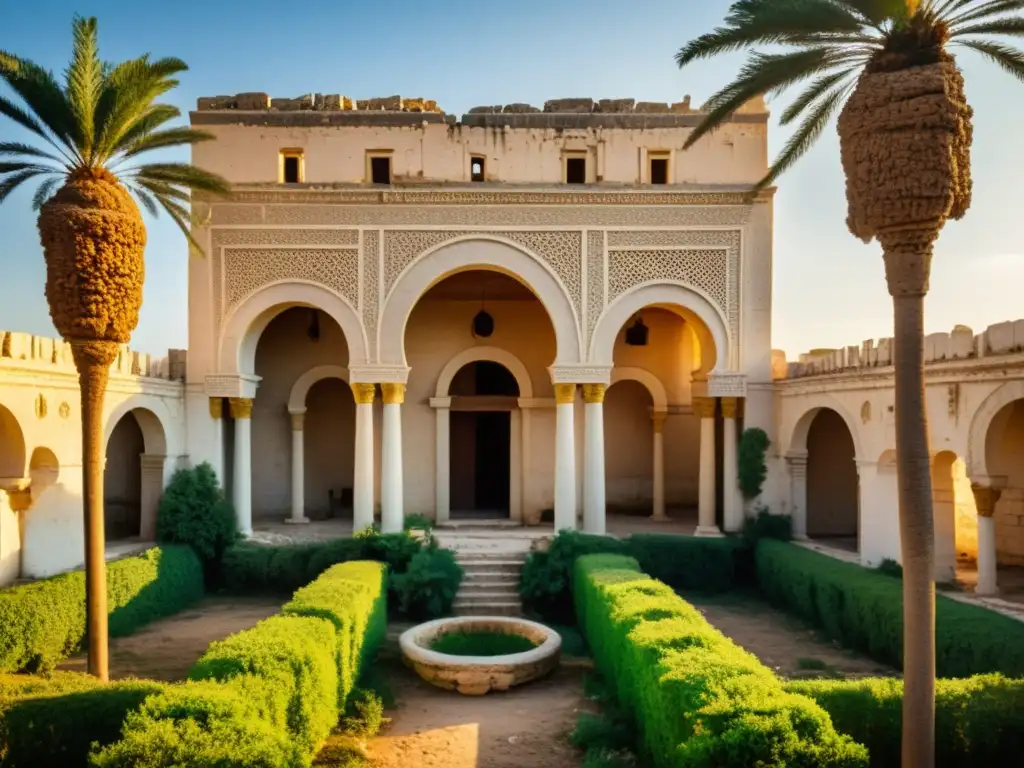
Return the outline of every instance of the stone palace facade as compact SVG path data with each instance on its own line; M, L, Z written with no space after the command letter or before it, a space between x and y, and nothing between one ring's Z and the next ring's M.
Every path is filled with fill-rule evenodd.
M895 486L887 474L891 449L891 369L880 345L872 357L830 352L787 368L771 351L772 193L748 193L767 166L767 111L760 100L739 110L725 126L683 152L683 143L700 116L690 106L564 98L543 106L479 107L457 121L423 100L382 99L354 103L332 95L272 100L264 93L200 99L191 123L218 138L194 148L193 162L234 182L231 199L194 202L193 231L204 252L189 259L189 349L157 363L126 349L108 395L108 536L131 542L152 538L158 494L176 467L209 461L234 502L243 532L269 520L350 519L357 530L378 518L384 531L401 529L404 514L605 532L608 512L693 520L698 536L738 530L755 503L744 503L737 486L737 441L744 428L762 427L771 439L769 479L757 504L793 514L800 534L846 541L866 564L895 556ZM61 343L7 332L0 361L0 580L46 575L81 563L79 413L73 368ZM970 557L987 542L969 489L1024 487L989 460L961 469L936 446L948 479L941 493L968 488L965 502L944 502L943 518L973 518L976 534L946 548ZM972 353L944 366L941 381L958 382L957 425L973 414L978 342L971 333ZM1024 559L1024 539L999 557ZM1002 505L1021 506L1016 494L1005 490ZM985 367L993 386L1006 368ZM966 461L968 445L945 450Z

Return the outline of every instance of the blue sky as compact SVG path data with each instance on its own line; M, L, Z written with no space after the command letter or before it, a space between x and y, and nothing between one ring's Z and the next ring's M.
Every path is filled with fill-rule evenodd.
M182 57L191 67L169 99L187 113L198 96L256 90L287 97L319 91L361 98L394 94L434 98L447 112L460 114L472 106L573 96L624 97L672 102L689 93L698 104L735 74L740 56L700 63L680 72L672 61L675 51L690 38L712 28L725 15L728 0L608 0L494 3L315 0L293 3L264 0L179 0L170 4L117 0L38 0L33 3L0 2L0 47L60 72L70 55L70 21L75 12L99 17L101 56L112 61L147 53ZM775 212L773 345L792 355L813 347L842 345L891 334L892 317L878 245L863 245L846 231L844 189L834 128L800 164L780 180ZM960 322L980 331L988 324L1024 316L1024 233L1019 176L1024 164L1024 86L970 52L959 55L975 117L973 161L974 203L965 220L948 224L937 246L926 316L927 331L947 331ZM0 205L0 328L54 335L43 295L44 267L28 190L23 188ZM177 229L165 218L150 222L143 315L132 346L152 353L187 345L187 250ZM22 132L0 117L0 138L22 138ZM787 138L773 121L770 136L773 155ZM778 115L785 98L771 106Z

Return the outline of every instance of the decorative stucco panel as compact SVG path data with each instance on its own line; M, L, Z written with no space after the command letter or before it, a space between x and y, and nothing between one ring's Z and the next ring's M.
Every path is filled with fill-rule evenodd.
M362 301L360 308L364 325L371 345L375 344L379 313L380 299L379 295L380 290L379 250L380 234L379 230L364 230L363 235L362 262L363 288ZM376 357L376 348L369 350L371 356Z
M586 273L587 294L586 302L585 349L589 343L598 319L606 303L605 288L605 232L601 230L592 230L587 232L587 250Z
M228 311L238 304L247 296L264 286L288 279L308 280L312 278L349 301L353 307L358 305L359 272L358 267L358 250L353 248L319 249L264 249L226 248L224 254L226 280L225 289L225 303Z

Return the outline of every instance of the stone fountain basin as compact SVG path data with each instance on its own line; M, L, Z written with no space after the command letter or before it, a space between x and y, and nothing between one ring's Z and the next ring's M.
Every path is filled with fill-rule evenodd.
M443 689L455 690L464 695L483 695L491 691L502 691L541 677L555 669L559 664L562 640L558 633L539 623L520 618L493 616L467 616L439 619L416 626L401 634L400 645L406 664L412 667L422 679ZM439 636L453 632L491 632L520 635L531 640L538 646L522 653L493 656L467 656L446 654L431 650L430 646Z

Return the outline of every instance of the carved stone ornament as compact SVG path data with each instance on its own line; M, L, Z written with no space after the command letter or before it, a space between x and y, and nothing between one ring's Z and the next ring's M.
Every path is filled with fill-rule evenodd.
M398 383L383 383L381 386L383 403L386 405L400 405L404 403L405 395L405 385Z
M693 397L692 400L694 411L703 419L707 419L714 418L716 407L716 398L712 397Z
M575 399L576 384L556 383L554 386L556 405L572 404Z
M71 408L68 402L64 401L59 405L58 410L58 414L61 419L65 419L69 418L71 412Z
M745 374L737 373L721 372L708 375L707 395L711 397L746 397L747 391L747 379Z
M250 398L243 398L233 397L229 399L229 407L231 416L235 419L250 419L254 400Z
M369 405L374 402L376 389L376 385L372 383L356 382L350 384L355 401L359 405Z
M48 412L48 404L44 395L40 393L35 400L35 410L36 416L40 419L44 419Z

